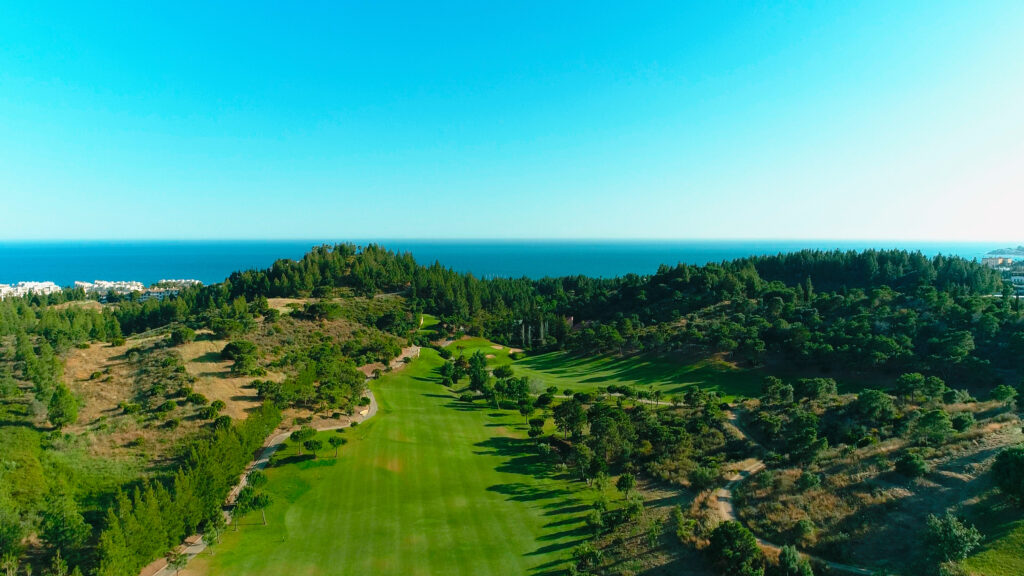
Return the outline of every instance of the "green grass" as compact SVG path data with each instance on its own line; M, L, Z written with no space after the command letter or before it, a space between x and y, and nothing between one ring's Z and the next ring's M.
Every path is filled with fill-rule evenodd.
M969 573L981 576L1018 576L1024 573L1024 513L1019 506L1010 501L996 490L987 494L975 505L968 519L976 525L985 537L981 547L962 563Z
M467 575L554 574L564 570L571 548L585 539L584 517L596 493L555 473L529 448L521 415L460 403L435 381L434 371L441 361L434 350L424 349L420 357L401 371L386 376L373 385L381 410L371 421L343 433L349 441L335 461L332 449L325 447L318 460L304 460L269 469L267 489L276 501L267 511L269 526L263 527L258 512L240 519L241 530L227 533L212 555L205 554L194 564L200 573L261 575L352 574L420 574Z
M457 357L460 353L469 356L478 350L495 357L489 360L490 364L511 363L516 374L540 381L542 389L554 385L560 390L593 391L609 385L628 385L644 389L660 389L666 397L684 393L691 385L717 391L730 401L738 396L759 396L765 374L758 371L738 368L720 360L708 359L693 361L666 355L660 356L645 354L623 357L606 356L582 357L563 352L552 352L529 356L519 360L510 360L508 347L496 350L491 342L482 338L466 338L453 343L450 348Z
M717 391L730 400L737 396L757 396L760 392L763 376L758 372L736 368L724 362L709 359L697 361L680 361L667 356L641 355L620 358L608 356L592 357L578 357L562 352L552 352L529 357L513 363L517 374L541 380L544 387L555 386L561 390L567 388L582 391L591 391L610 385L630 385L640 389L659 389L666 397L684 393L691 385Z
M435 316L424 313L421 316L422 322L417 331L417 333L433 337L437 335L437 329L440 323L440 321Z

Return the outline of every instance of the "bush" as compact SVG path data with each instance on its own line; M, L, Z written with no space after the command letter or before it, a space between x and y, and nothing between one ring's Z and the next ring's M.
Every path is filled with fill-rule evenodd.
M170 342L175 346L194 341L196 335L195 331L186 326L181 325L172 329L170 335Z
M205 396L199 393L193 392L186 397L187 402L193 404L202 406L207 404L208 400Z
M236 360L239 356L250 355L256 355L257 351L257 347L253 342L245 340L239 340L237 341L233 341L228 344L222 349L221 354L222 358L229 360Z
M972 525L964 524L959 518L948 512L942 518L929 514L926 524L925 541L931 556L940 562L946 562L964 560L980 543L982 538L980 532Z
M805 491L819 486L821 482L821 479L819 475L807 471L803 471L798 479L796 483L797 488L802 491Z
M940 409L934 409L925 413L914 423L913 432L915 439L922 443L935 445L943 443L948 440L954 431L951 419L945 411Z
M964 432L973 427L976 421L974 415L970 412L961 412L954 415L951 419L953 428L958 432Z
M711 488L716 485L720 477L720 469L713 466L698 466L689 473L689 481L694 489L700 491Z
M439 356L443 359L447 360L451 358L453 354L449 349L442 347L438 347L437 349Z
M908 478L914 478L922 476L928 473L928 466L924 459L920 454L913 452L908 452L899 456L895 463L895 471L900 474Z
M992 471L997 486L1005 493L1019 502L1024 501L1024 445L1018 445L1004 450L998 455L993 466Z

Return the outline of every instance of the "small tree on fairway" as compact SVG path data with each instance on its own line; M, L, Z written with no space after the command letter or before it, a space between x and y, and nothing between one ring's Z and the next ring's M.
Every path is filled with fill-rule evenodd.
M261 511L263 523L265 527L267 524L266 513L265 511L268 506L272 504L272 497L268 494L264 492L259 492L254 495L251 501L250 506L251 509Z
M301 457L303 444L310 439L316 434L316 430L312 427L304 426L301 428L291 433L290 439L298 445L298 453Z
M939 562L959 561L965 559L971 551L975 549L981 541L982 537L979 531L972 525L965 524L959 518L948 512L943 516L928 515L926 526L925 540L928 546L929 553Z
M635 478L633 474L627 473L623 473L618 479L616 483L616 488L624 494L628 498L630 491L635 487Z
M313 454L314 459L318 458L317 457L317 452L323 448L323 442L315 439L311 439L304 442L303 446Z
M338 459L338 454L340 446L346 444L347 440L339 436L332 436L327 440L331 446L335 448L335 453L334 457Z

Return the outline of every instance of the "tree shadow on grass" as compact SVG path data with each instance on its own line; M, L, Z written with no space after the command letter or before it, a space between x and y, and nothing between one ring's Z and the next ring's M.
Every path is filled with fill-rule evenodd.
M497 471L502 472L526 475L537 478L549 478L555 476L555 471L548 460L535 452L534 447L535 443L531 440L501 436L496 436L475 444L475 446L483 449L474 451L475 454L499 456L508 459L496 467Z

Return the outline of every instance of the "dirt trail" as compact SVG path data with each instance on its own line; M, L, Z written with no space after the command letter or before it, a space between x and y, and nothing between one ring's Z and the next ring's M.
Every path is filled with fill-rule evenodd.
M726 484L717 490L714 496L719 513L725 521L740 521L736 513L733 501L733 493L736 487L743 481L766 468L765 464L762 460L755 458L737 472L735 476ZM830 561L813 555L801 553L814 564L825 565L831 570L846 573L866 576L870 576L877 573L876 570ZM756 443L746 431L740 426L738 415L732 411L727 411L727 422L740 437ZM757 543L763 548L777 552L781 551L781 546L756 536Z
M269 463L271 457L288 439L290 435L296 428L292 427L275 434L266 441L258 457L247 466L237 486L230 491L225 503L228 507L233 503L247 483L248 474L252 471L264 469ZM354 422L363 422L373 417L378 412L378 404L372 392L368 389L366 395L369 399L369 404L365 409L365 414L361 412L356 414L346 423L314 426L318 431L335 430L349 427ZM207 548L200 533L187 538L177 551L188 557L188 562ZM166 559L160 558L141 570L140 576L175 576L175 570L168 565ZM419 355L420 347L411 347L403 350L403 356L415 357ZM406 364L399 359L398 362L392 364L392 370L401 370ZM231 519L230 511L224 511L225 519L230 525Z

